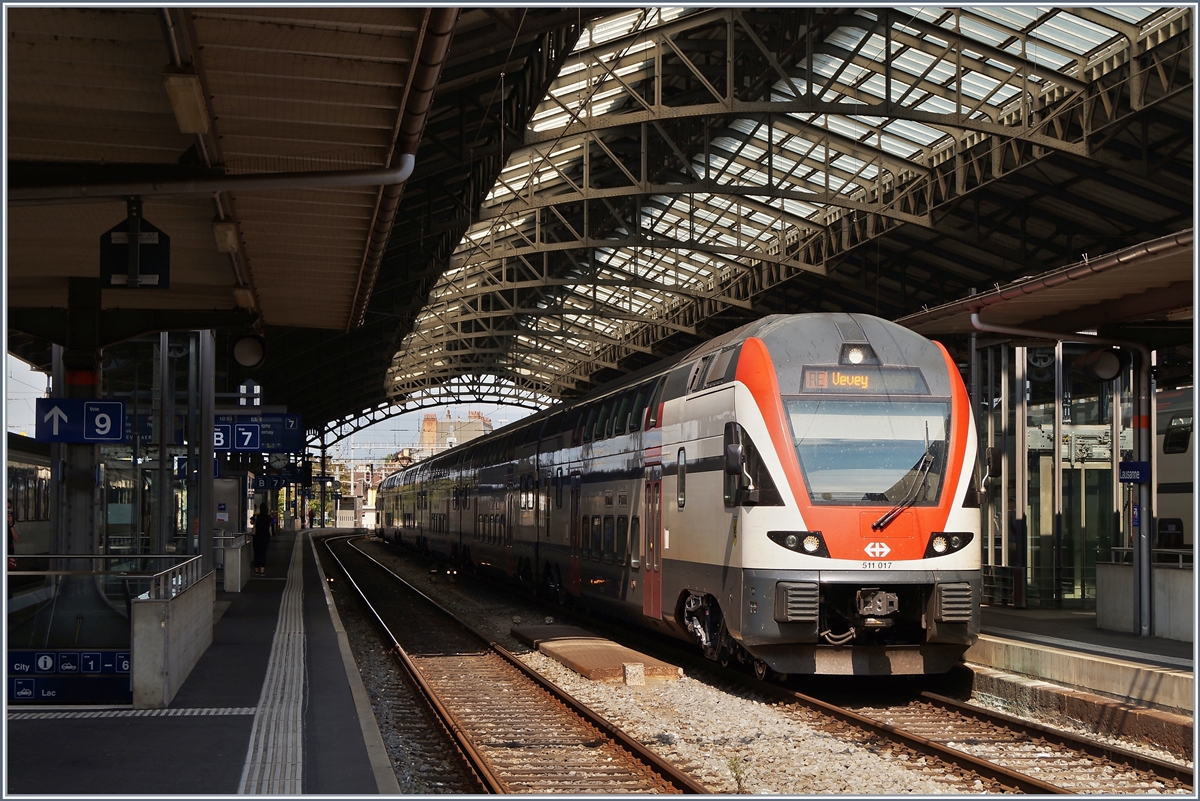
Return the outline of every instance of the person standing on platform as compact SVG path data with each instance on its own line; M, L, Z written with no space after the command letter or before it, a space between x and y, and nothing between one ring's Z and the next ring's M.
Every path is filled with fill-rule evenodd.
M15 526L15 519L13 514L11 500L7 507L7 523L8 527L7 544L7 556L12 558L15 554L15 547L16 543L20 538ZM14 567L14 560L10 559L9 564L9 568Z
M254 530L252 542L254 561L254 574L258 576L265 576L267 552L272 532L272 516L265 500L254 520Z
M15 555L15 547L16 543L19 539L19 534L16 529L14 515L12 509L12 504L9 500L7 514L8 533L7 540L7 561L6 565L8 570L16 570L18 565ZM12 599L12 587L9 583L8 593L8 597Z

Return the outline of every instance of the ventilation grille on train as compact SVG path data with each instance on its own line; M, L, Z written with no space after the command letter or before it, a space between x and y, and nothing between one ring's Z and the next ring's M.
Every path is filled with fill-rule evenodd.
M817 583L778 582L776 588L776 606L775 621L788 623L801 622L817 622L819 614L819 589Z
M858 323L852 319L847 321L834 323L843 342L867 342L866 336Z
M957 583L953 584L937 584L937 611L939 621L954 623L965 623L970 621L973 607L973 602L971 585L967 583Z

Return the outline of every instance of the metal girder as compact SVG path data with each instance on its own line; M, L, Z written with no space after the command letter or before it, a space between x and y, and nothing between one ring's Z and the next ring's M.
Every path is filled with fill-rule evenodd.
M882 254L862 246L919 230L913 248L937 284L919 286L919 297L936 298L944 288L1027 265L1028 253L989 247L986 235L948 225L949 217L1012 176L1032 182L1030 170L1051 154L1105 163L1108 170L1131 169L1111 148L1130 145L1127 123L1185 96L1191 86L1191 11L1156 13L1154 25L1104 25L1102 11L1087 18L1112 31L1078 52L1038 34L1064 11L1043 10L996 45L968 33L989 20L966 9L923 18L883 8L853 15L841 10L797 9L777 14L731 9L704 11L581 49L568 58L516 151L430 296L429 316L397 357L394 369L421 359L422 345L436 340L439 358L465 353L450 373L535 362L551 394L569 393L678 332L695 335L716 316L751 311L780 286L802 287L827 306L834 286L844 308L880 309L879 292L916 289L881 275ZM521 346L552 331L569 331L584 347L550 355ZM1187 134L1168 131L1142 137L1170 144L1154 169L1187 152ZM972 248L990 266L970 267ZM438 327L434 337L419 334L423 324ZM1036 42L1051 58L1034 57ZM488 337L479 350L471 337Z
M249 311L240 308L223 310L175 310L127 309L99 310L99 346L106 347L136 337L158 332L248 327L254 323L256 315ZM67 343L70 321L68 309L8 307L8 323L11 329L59 344Z

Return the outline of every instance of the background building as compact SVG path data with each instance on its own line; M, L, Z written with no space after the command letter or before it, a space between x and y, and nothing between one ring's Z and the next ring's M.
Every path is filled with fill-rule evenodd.
M422 423L417 451L414 455L417 460L428 458L458 445L492 432L492 420L478 411L469 411L466 420L452 418L449 408L444 419L434 413L426 414Z

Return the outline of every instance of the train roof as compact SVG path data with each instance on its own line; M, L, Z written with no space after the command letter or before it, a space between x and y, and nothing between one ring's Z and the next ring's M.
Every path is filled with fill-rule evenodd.
M881 354L898 358L903 340L929 342L925 337L899 325L871 315L832 312L821 313L769 315L732 330L688 350L645 367L599 387L581 397L561 402L509 424L486 435L421 461L388 477L381 486L395 486L403 481L403 476L428 470L440 470L455 466L464 455L479 447L495 446L516 434L526 432L519 438L506 443L517 448L526 443L532 432L542 432L542 423L557 415L635 386L668 373L677 366L738 345L752 337L762 338L786 362L800 363L813 349L830 341L870 341L878 344ZM923 367L933 367L929 374L935 375L944 362L937 348L930 348L922 355ZM949 394L949 386L935 379L930 382L933 395ZM788 337L789 332L801 325L809 327L801 337ZM798 340L792 353L792 339Z
M9 461L29 461L39 464L49 465L51 452L49 443L39 441L33 438L9 431L7 435L7 449Z

